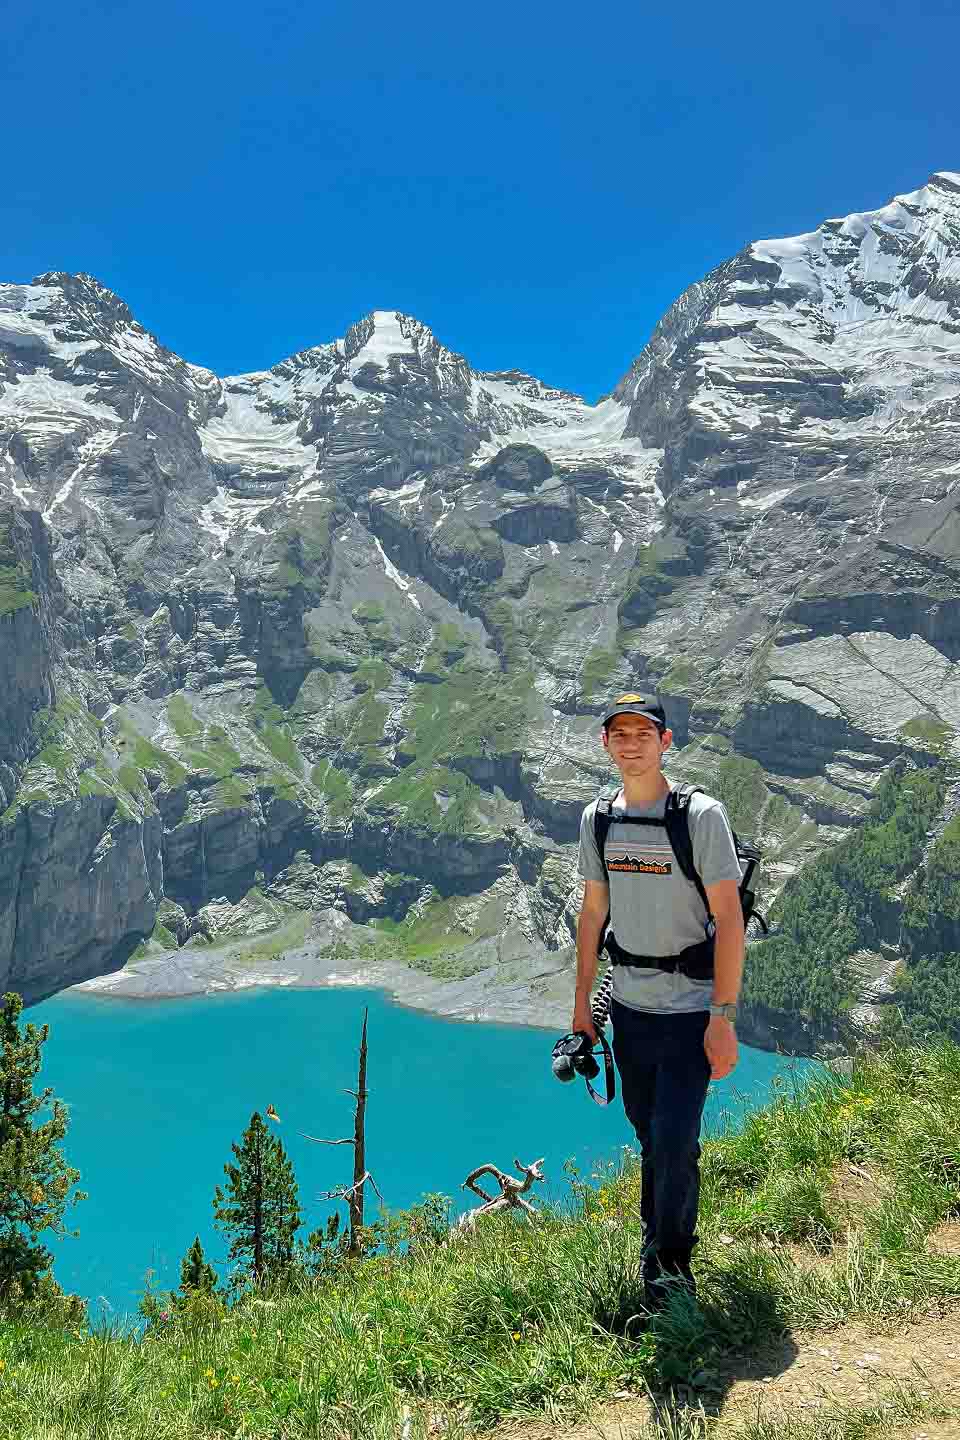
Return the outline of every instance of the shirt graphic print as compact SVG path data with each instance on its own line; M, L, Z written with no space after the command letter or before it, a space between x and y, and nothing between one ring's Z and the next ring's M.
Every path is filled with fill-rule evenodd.
M607 871L627 875L647 875L667 877L672 875L675 861L672 849L669 845L608 840L605 847Z

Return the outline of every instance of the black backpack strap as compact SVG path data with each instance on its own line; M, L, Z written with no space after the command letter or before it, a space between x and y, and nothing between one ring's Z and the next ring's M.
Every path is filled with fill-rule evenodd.
M710 903L700 876L695 866L689 824L689 802L694 793L705 793L700 786L684 783L671 789L666 799L664 822L670 843L682 873L697 889L705 908L708 919L708 929L713 925L713 919Z
M613 820L612 809L613 803L619 794L619 786L601 793L598 798L593 821L594 839L609 887L609 873L607 869L605 857L605 842ZM598 958L603 951L610 919L609 908L598 938Z
M612 806L620 792L618 787L601 793L598 799L593 820L593 828L595 840L600 859L606 874L605 845L608 832L613 821Z

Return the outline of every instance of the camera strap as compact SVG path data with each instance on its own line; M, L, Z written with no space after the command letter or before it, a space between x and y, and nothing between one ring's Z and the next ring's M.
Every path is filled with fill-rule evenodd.
M611 1050L602 1028L597 1028L597 1037L603 1049L606 1089L606 1098L601 1097L594 1089L589 1079L585 1077L587 1088L592 1098L598 1105L605 1106L610 1104L615 1097L616 1092L615 1068Z

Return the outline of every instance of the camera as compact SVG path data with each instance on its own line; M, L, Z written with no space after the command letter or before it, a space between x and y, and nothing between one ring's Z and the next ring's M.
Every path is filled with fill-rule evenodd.
M563 1082L571 1081L578 1075L583 1075L590 1096L599 1105L608 1105L615 1096L615 1075L612 1054L602 1028L598 1028L597 1037L603 1051L606 1089L606 1099L597 1094L591 1082L600 1072L600 1067L594 1056L593 1044L588 1034L582 1031L568 1033L555 1042L552 1053L552 1071L555 1077Z
M578 1073L591 1080L599 1074L599 1066L593 1055L593 1045L586 1032L580 1031L564 1035L554 1045L552 1055L552 1070L555 1077L563 1082L572 1081Z

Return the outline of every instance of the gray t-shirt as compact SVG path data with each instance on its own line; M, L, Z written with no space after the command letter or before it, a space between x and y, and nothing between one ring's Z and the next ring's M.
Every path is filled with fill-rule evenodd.
M686 879L674 857L665 828L617 824L616 813L663 819L667 797L648 808L624 807L622 790L613 808L614 819L608 830L605 849L609 875L610 930L624 949L634 953L655 956L672 955L705 939L706 911L695 885ZM678 972L668 972L649 967L615 966L612 996L630 1009L658 1013L708 1010L712 992L712 980L696 981ZM697 792L689 801L689 825L695 865L705 887L731 878L739 883L742 874L729 821L721 801ZM585 879L603 882L608 880L596 846L593 825L597 803L595 799L584 809L581 821L578 871Z

